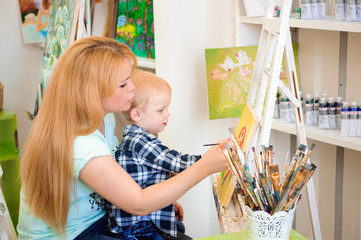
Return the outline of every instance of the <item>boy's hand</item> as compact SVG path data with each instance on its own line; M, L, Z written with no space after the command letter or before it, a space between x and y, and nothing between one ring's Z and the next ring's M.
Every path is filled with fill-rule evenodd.
M174 208L176 217L181 221L183 221L183 208L178 202L174 202Z

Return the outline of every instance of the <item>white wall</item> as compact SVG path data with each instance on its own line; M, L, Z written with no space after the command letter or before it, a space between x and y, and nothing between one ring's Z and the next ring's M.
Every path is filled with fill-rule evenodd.
M10 0L6 0L1 2L0 13L0 30L1 34L0 41L0 80L4 85L4 108L5 108L16 113L17 117L19 144L20 148L23 146L31 125L31 122L25 118L24 112L27 111L33 112L35 103L36 91L40 71L40 67L42 56L42 48L36 45L24 45L22 42L21 24L20 13L18 5L18 1Z
M160 139L170 146L185 153L204 153L207 149L201 145L210 142L215 142L221 138L229 138L228 127L235 123L233 119L213 120L208 120L208 106L206 81L205 48L231 47L232 41L232 16L231 12L232 1L208 0L171 0L154 0L155 24L156 64L156 73L169 81L173 89L173 96L170 108L171 115L168 128L160 134ZM192 189L179 200L185 211L185 217L186 233L195 238L210 236L220 233L218 220L209 179L205 179L198 185Z

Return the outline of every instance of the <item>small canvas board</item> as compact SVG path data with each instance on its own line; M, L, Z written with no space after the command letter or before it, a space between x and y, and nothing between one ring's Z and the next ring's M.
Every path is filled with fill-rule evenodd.
M238 140L240 144L240 147L247 155L250 150L259 126L260 126L260 120L257 115L254 108L250 105L246 104L245 108L244 108L238 124L235 133L235 135Z

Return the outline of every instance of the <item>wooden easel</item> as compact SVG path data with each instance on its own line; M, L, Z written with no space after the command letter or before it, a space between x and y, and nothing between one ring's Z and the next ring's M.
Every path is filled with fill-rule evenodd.
M261 128L258 137L258 148L262 145L268 145L271 129L274 107L278 88L292 101L295 118L296 130L299 143L307 146L306 134L305 133L303 117L296 71L292 46L291 36L289 28L289 19L292 2L292 0L282 0L281 13L280 17L273 18L273 13L275 5L275 0L269 0L265 15L259 42L254 71L248 97L247 103L253 105L261 121ZM319 220L313 181L311 178L307 185L313 228L314 238L318 240L322 239ZM289 87L285 86L279 78L283 55L285 55L286 64L289 83Z

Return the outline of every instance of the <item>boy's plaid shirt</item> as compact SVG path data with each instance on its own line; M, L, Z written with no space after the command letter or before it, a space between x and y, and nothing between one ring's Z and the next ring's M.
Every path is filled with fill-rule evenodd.
M123 130L122 140L118 147L114 150L114 157L117 161L143 189L149 186L163 181L171 177L173 173L179 173L200 159L201 155L184 155L163 145L161 141L152 134L145 130L135 125L127 125ZM177 236L176 219L173 204L147 215L159 229L168 235ZM109 211L109 218L110 230L115 233L124 231L138 221L142 217L130 214L122 210L111 204Z

